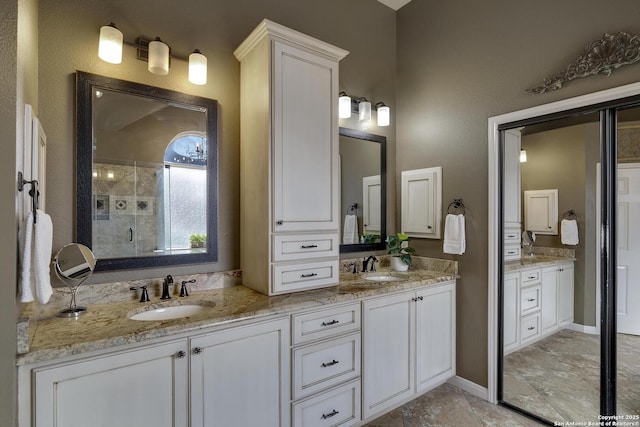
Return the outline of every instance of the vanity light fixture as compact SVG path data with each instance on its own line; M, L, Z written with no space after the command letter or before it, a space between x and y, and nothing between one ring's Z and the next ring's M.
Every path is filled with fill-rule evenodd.
M521 163L527 162L527 155L526 150L522 149L521 148L519 159Z
M170 50L169 46L158 37L153 41L149 42L148 49L148 68L149 72L160 75L167 75L169 71L169 66Z
M359 120L362 121L370 121L371 119L371 103L365 98L361 98L361 99L358 105L359 115Z
M98 55L103 61L114 64L120 64L122 60L123 35L121 31L120 32L113 22L108 25L100 27L99 48Z
M381 127L389 126L390 122L390 108L383 103L385 102L379 102L375 104L377 111L377 125Z
M351 97L344 92L339 92L339 118L351 118L351 112L352 108L351 103Z
M171 56L171 48L158 37L153 41L140 37L135 40L135 43L124 41L123 34L113 23L100 27L100 35L98 56L104 61L115 64L120 64L122 60L123 43L126 43L136 48L136 59L143 61L148 62L148 71L157 75L167 75L169 72ZM207 83L207 58L197 48L188 57L183 57L173 56L173 58L184 60L189 62L188 80L192 83L198 85L203 85Z

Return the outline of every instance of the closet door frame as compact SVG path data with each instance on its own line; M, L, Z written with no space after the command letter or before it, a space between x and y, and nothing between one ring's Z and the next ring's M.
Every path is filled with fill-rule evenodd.
M616 361L616 237L615 228L616 206L617 144L617 109L640 105L640 82L629 85L489 118L489 191L488 292L488 322L488 377L487 397L489 401L510 407L526 415L537 417L502 400L503 394L503 332L502 321L504 265L503 254L504 217L502 196L504 185L504 141L503 134L505 130L562 118L569 118L591 113L600 113L601 151L601 199L602 207L599 231L602 237L600 243L600 292L601 296L600 317L601 345L600 398L600 415L616 415L616 397L615 378L617 370Z

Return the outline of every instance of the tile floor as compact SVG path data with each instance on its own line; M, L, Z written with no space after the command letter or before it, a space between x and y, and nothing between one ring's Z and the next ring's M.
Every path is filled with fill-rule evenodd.
M564 330L507 356L505 363L505 400L518 406L539 414L553 422L572 421L588 421L599 415L599 373L600 367L599 336ZM540 426L537 422L508 409L488 402L449 384L445 384L367 424L370 427L467 427L482 426L517 427ZM640 415L640 337L618 334L618 414Z
M439 387L404 405L381 417L365 425L371 427L474 427L488 426L505 427L520 427L539 426L539 424L512 411L497 405L492 404L478 397L449 384L444 384Z

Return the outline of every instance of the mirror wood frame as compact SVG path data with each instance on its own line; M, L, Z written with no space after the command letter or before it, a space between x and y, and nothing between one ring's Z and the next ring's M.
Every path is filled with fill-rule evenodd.
M142 84L106 77L77 70L76 78L76 241L92 249L93 236L92 227L92 196L93 138L92 95L94 87L129 94L206 110L207 146L207 251L203 253L145 256L122 258L98 258L95 268L96 271L105 271L205 263L217 261L217 113L218 103L214 100Z
M380 231L381 241L376 243L344 244L340 244L339 253L347 253L371 251L386 250L386 239L387 235L386 228L386 194L387 190L386 167L386 145L387 137L355 129L340 127L338 135L368 141L380 144L380 169L381 191L381 229Z

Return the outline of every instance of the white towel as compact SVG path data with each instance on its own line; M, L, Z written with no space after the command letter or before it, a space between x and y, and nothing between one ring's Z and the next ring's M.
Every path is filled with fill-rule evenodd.
M36 224L33 222L33 213L29 213L23 224L19 234L19 250L21 271L19 280L20 302L32 302L35 296L39 303L44 304L48 302L52 294L52 288L50 280L50 264L52 248L52 222L50 216L43 211L37 210Z
M578 226L576 219L569 220L564 218L561 222L561 240L562 244L569 245L576 245L579 243Z
M464 253L466 248L465 227L465 216L461 214L456 215L448 214L445 219L445 224L443 248L443 253L456 254L460 255Z
M343 244L355 244L359 243L359 239L357 219L357 215L346 215L344 220L343 237Z

